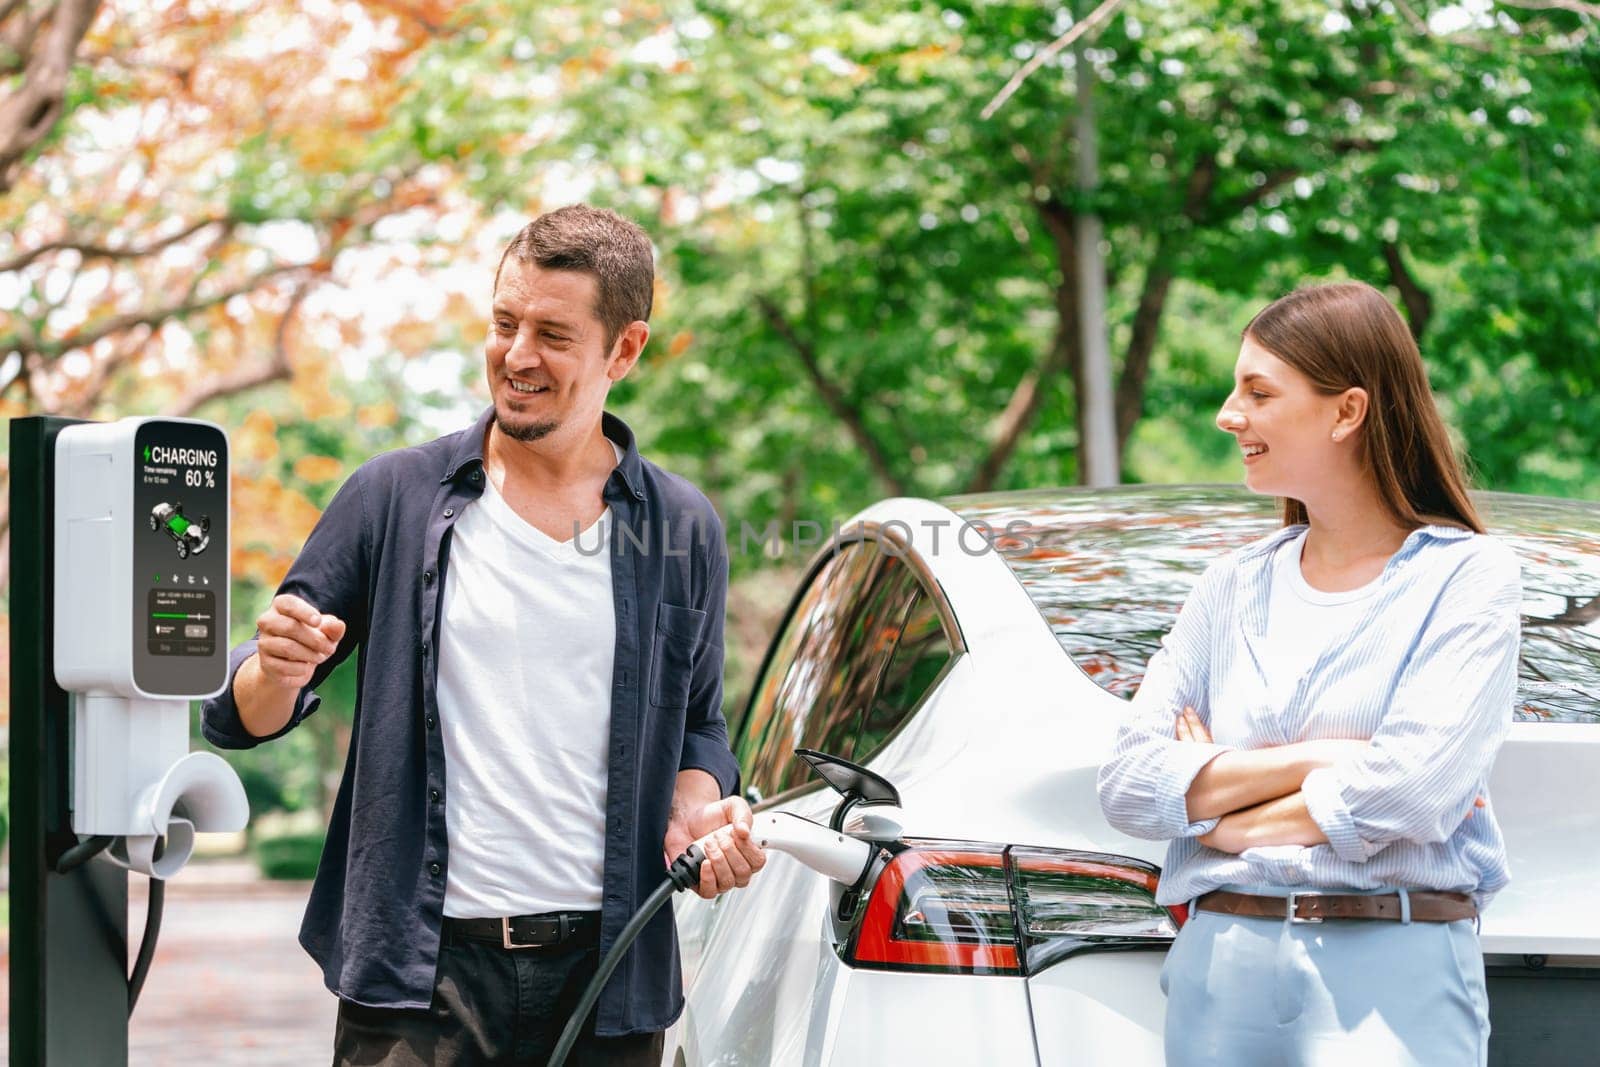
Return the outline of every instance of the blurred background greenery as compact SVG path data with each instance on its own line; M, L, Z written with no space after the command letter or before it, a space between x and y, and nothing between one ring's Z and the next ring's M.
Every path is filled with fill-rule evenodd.
M244 639L332 491L367 457L462 427L485 402L481 363L493 269L502 245L538 211L583 198L637 218L658 243L658 303L645 362L612 396L651 457L705 487L731 528L839 520L878 497L1073 483L1080 479L1084 360L1076 241L1083 216L1101 219L1119 468L1126 482L1235 481L1235 448L1212 428L1245 320L1265 302L1306 281L1356 277L1385 288L1418 336L1443 407L1484 489L1600 497L1600 6L1580 0L1267 0L1127 0L1077 46L1050 51L1075 24L1070 3L709 0L607 3L410 0L18 0L0 9L0 407L6 415L188 414L222 423L234 438L234 639ZM326 812L348 740L353 666L325 686L323 711L284 740L231 758L256 811ZM804 552L735 554L728 713L736 715ZM1079 64L1091 71L1100 183L1087 192L1074 179ZM307 850L292 843L262 854L263 867L288 871ZM1033 60L1037 66L1003 102L996 95Z

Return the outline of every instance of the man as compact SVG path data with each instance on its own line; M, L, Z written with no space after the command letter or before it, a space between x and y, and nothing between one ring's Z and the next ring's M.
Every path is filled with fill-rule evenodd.
M249 641L232 652L230 689L204 706L204 734L219 747L249 747L292 729L318 706L314 688L359 647L357 703L350 752L300 937L340 1000L336 1064L544 1063L600 958L679 852L707 834L699 893L706 898L746 882L762 866L720 710L727 558L720 520L699 490L640 458L630 429L603 409L610 386L631 372L648 340L654 264L647 235L614 213L574 205L536 218L508 246L496 275L485 366L493 404L471 429L367 461L335 495ZM681 978L670 908L647 926L604 991L575 1061L658 1064L664 1031L681 1011Z

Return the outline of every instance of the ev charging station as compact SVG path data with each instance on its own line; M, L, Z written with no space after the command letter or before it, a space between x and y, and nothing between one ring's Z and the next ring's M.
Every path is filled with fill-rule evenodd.
M34 416L12 421L11 432L11 1063L50 1066L126 1063L130 989L136 993L154 946L163 881L179 872L190 856L197 832L242 830L249 816L243 788L230 766L214 753L189 751L190 701L219 694L227 684L229 600L229 487L227 436L213 424L188 419L128 418L109 424ZM129 870L151 877L151 912L131 987L128 974L127 875Z

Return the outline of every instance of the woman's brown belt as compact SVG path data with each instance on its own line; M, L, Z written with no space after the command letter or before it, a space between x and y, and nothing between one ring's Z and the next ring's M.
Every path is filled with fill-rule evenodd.
M1197 902L1200 909L1224 914L1281 919L1299 922L1319 922L1330 919L1366 919L1401 921L1404 917L1399 893L1373 895L1309 892L1292 894L1287 897L1252 895L1219 890L1202 895ZM1412 921L1444 922L1476 918L1478 912L1472 898L1466 894L1441 891L1412 891L1408 894Z

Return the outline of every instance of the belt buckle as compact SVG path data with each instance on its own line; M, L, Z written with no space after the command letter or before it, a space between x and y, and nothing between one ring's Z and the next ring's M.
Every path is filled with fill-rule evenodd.
M1325 894L1311 892L1309 893L1290 893L1287 898L1287 919L1292 924L1316 924L1324 922L1324 916L1308 916L1302 917L1297 914L1297 908L1298 900L1303 897L1318 897Z
M512 941L511 928L512 918L502 916L502 947L508 950L523 950L549 947L560 944L567 940L570 934L570 921L566 913L555 917L554 924L557 933L553 941L519 943Z

